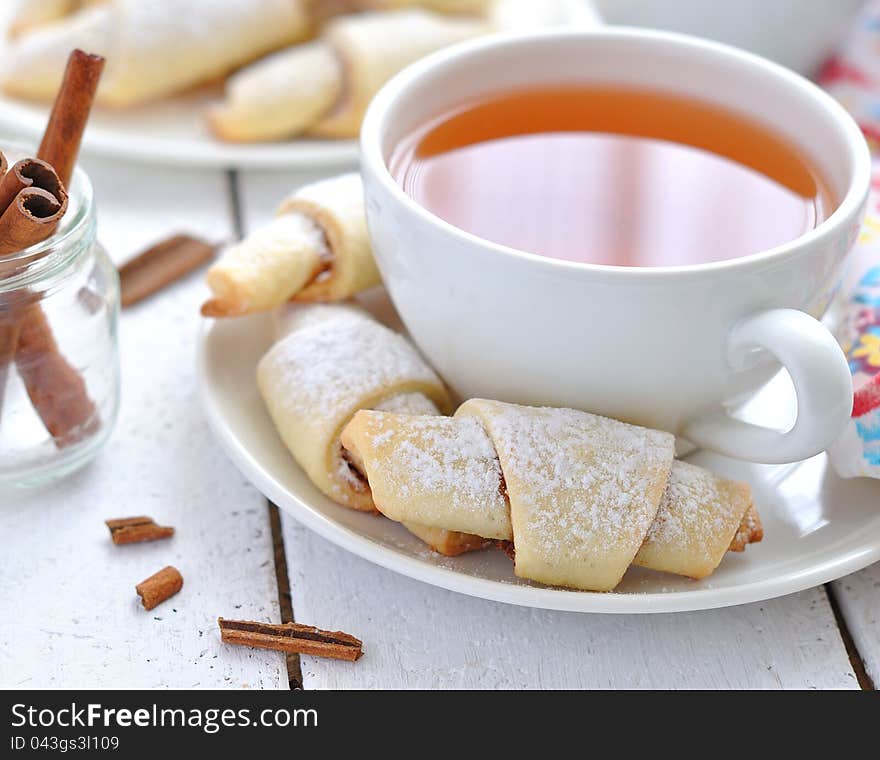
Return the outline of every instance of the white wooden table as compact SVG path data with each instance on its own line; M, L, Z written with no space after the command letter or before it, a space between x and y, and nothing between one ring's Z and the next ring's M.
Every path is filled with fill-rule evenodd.
M238 472L212 438L197 402L194 349L204 289L199 274L124 312L121 323L122 405L118 424L108 446L90 467L46 490L0 494L0 688L84 687L411 688L867 688L880 681L880 564L832 584L768 602L702 613L649 616L598 616L523 609L469 598L416 582L370 564L326 542L271 506ZM153 241L180 230L226 240L267 219L286 192L310 178L302 175L177 170L86 160L99 202L99 235L118 264ZM219 641L216 617L278 621L292 617L302 622L351 632L364 640L366 656L355 664L226 646ZM146 514L178 529L172 541L117 547L110 542L104 518ZM182 593L149 613L141 609L133 585L167 564L178 566L186 579Z

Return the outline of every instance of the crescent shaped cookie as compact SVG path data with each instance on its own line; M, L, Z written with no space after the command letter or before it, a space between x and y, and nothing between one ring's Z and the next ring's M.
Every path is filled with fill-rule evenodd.
M358 510L371 511L375 510L369 490L344 458L340 440L341 431L358 410L373 408L396 396L414 393L421 394L442 410L449 408L448 396L443 384L406 339L390 330L355 308L343 305L307 306L307 317L290 325L292 331L273 346L257 365L258 386L270 415L282 439L296 460L323 493L339 503Z
M61 81L68 53L76 47L106 56L108 63L98 95L98 103L114 107L130 106L178 93L221 76L268 53L304 39L312 30L303 0L164 0L155 3L138 0L109 0L89 9L67 16L15 39L7 52L2 78L4 89L20 97L45 99L53 97Z
M343 72L338 58L327 42L318 41L294 46L267 57L243 69L228 79L225 100L208 111L208 122L213 132L223 140L240 142L247 141L266 141L280 139L301 133L321 118L341 97L343 89Z
M314 220L321 228L329 246L331 257L328 269L296 295L298 301L334 301L343 299L380 283L381 279L374 258L366 223L363 187L359 173L352 173L308 185L294 193L280 205L279 214L300 213Z
M380 277L373 256L366 225L362 184L359 174L351 173L308 185L298 190L282 203L275 220L230 248L208 272L207 281L213 296L202 306L202 315L212 317L240 316L273 309L294 298L303 301L330 301L343 299L380 283Z

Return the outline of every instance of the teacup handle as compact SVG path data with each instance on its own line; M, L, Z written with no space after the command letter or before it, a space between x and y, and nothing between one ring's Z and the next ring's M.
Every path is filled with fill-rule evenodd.
M712 413L686 425L683 435L698 445L735 458L770 464L790 463L808 458L826 449L841 432L852 410L853 397L852 378L845 358L835 339L821 323L804 312L792 309L772 309L749 316L736 324L730 332L727 347L728 362L735 371L746 369L748 355L757 348L765 349L775 355L791 376L797 399L797 420L787 433L735 419L723 413Z

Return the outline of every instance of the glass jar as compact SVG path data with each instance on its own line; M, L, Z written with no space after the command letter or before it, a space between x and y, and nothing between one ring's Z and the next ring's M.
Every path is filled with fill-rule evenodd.
M116 419L119 400L119 372L117 330L119 306L118 272L96 238L96 214L92 187L84 172L77 170L69 188L69 207L55 234L43 242L16 253L0 256L0 493L45 482L75 470L89 461L106 441Z

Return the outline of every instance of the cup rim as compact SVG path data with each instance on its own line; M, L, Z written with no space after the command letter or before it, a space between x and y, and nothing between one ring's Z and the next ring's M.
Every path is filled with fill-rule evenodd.
M556 29L498 34L458 43L424 58L401 71L385 84L369 105L360 134L361 167L372 174L389 194L425 223L466 243L479 245L486 250L538 266L578 273L592 273L615 277L656 277L674 275L698 275L745 267L793 256L820 240L838 234L860 214L869 192L871 177L870 151L861 130L846 109L820 87L795 72L758 55L729 45L684 34L631 27L597 27L599 28ZM424 77L438 66L503 46L512 50L539 40L589 39L598 37L615 38L624 41L651 40L727 58L742 66L757 68L795 88L830 115L845 136L853 167L847 189L834 212L814 228L786 243L747 255L718 261L684 265L645 267L599 264L546 257L494 242L461 229L437 216L408 196L392 175L382 150L387 115L394 104Z

